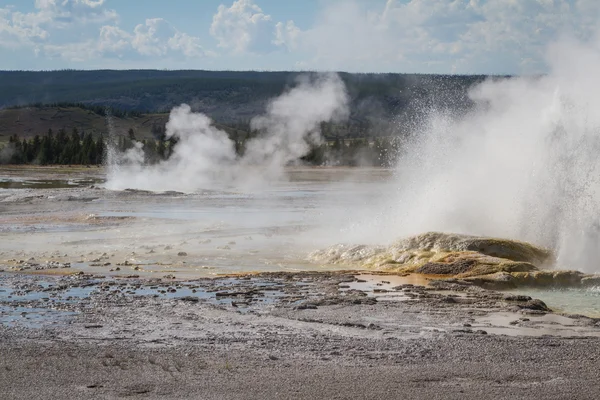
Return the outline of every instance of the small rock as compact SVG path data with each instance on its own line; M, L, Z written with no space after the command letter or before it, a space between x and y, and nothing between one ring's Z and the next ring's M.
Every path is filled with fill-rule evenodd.
M518 301L525 302L531 300L531 297L523 295L522 295L507 294L503 296L503 300L508 301Z
M177 255L180 256L185 256L189 255L185 252L181 251L180 253L179 251Z
M315 309L319 308L314 304L310 303L304 303L295 307L296 310L314 309Z
M441 301L447 303L457 303L456 299L452 297L448 296L447 296L443 298L442 297Z
M180 298L179 299L179 300L184 301L196 303L199 302L199 298L198 297L190 296L185 296Z
M538 299L532 299L534 300L530 300L523 304L521 304L517 305L522 309L532 310L537 311L550 311L546 304L542 301Z

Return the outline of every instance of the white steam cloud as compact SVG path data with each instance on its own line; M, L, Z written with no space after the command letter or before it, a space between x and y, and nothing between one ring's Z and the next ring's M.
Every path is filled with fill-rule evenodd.
M471 90L470 96L478 106L466 116L460 117L432 111L397 166L396 195L379 216L370 215L371 230L365 231L366 224L361 225L361 231L368 236L388 239L433 230L522 239L555 249L560 267L600 272L600 112L600 76L597 72L600 67L600 47L597 43L579 44L572 41L563 41L552 47L549 53L550 73L544 76L489 80Z
M244 156L238 157L235 150L235 144L224 131L217 129L206 115L192 112L191 108L185 104L173 109L166 127L167 138L176 137L179 141L168 160L155 165L144 165L144 155L141 143L121 155L109 151L107 188L118 190L129 188L159 191L171 190L187 192L218 186L233 186L239 188L247 188L282 177L285 166L297 160L309 152L311 143L318 143L322 140L320 134L320 122L345 119L348 115L348 98L343 81L335 73L299 77L296 86L270 102L264 115L254 118L251 122L252 129L259 131L259 136L247 141Z
M583 43L565 39L551 47L548 53L549 74L542 76L489 80L471 89L470 95L477 106L467 114L459 116L431 110L402 152L392 184L383 188L378 205L375 201L345 211L345 215L353 215L350 225L341 230L337 224L335 238L364 242L387 242L396 238L432 230L520 239L551 248L556 252L558 267L599 272L600 268L600 93L600 41ZM141 166L140 148L132 149L126 157L130 162L109 172L108 188L130 188L191 191L221 182L238 187L254 183L251 178L258 177L261 182L280 178L284 166L307 154L309 141L320 141L319 126L322 121L345 118L348 114L348 99L344 85L336 74L301 79L298 85L270 103L265 115L254 119L251 126L261 131L262 135L248 143L244 157L236 157L234 145L225 133L213 127L207 116L193 113L186 104L173 110L167 128L167 135L179 138L180 142L170 160L151 167Z

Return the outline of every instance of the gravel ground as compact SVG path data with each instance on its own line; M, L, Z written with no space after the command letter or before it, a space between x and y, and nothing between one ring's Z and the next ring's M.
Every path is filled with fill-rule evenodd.
M29 188L0 190L0 399L163 398L190 399L497 399L599 399L600 323L598 319L554 314L533 299L468 287L451 286L422 287L422 278L357 275L359 272L329 272L300 258L335 232L315 230L315 218L352 208L361 193L338 191L334 198L327 180L312 170L298 182L309 182L311 186L287 186L267 196L208 191L191 195L173 192L107 191L87 181L71 182L74 178L102 180L103 171L82 171L4 169L2 175L8 178L52 179L53 189ZM243 273L254 270L295 271L210 279L199 278L223 271ZM336 228L336 219L320 224ZM368 195L360 201L373 204ZM319 269L320 273L298 271ZM348 211L339 215L345 221Z
M532 301L508 299L504 294L471 288L456 292L407 285L395 288L391 293L415 293L409 300L386 301L373 290L391 277L379 276L361 290L347 291L344 287L367 279L347 273L262 274L250 277L178 281L114 280L90 276L46 277L1 273L1 286L12 293L3 297L0 334L0 386L3 399L154 398L231 398L284 399L417 398L466 399L499 398L595 399L600 394L598 320L587 318L569 318L530 309ZM508 335L491 334L495 324L481 322L493 315L509 316L514 324L499 323L494 327L505 329ZM539 334L531 336L520 335L521 329L539 330ZM558 332L568 328L571 335L551 336L546 333Z

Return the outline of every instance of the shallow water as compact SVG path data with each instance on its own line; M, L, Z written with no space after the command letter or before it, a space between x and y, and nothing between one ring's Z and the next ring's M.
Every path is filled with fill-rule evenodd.
M103 183L102 179L91 178L75 179L31 179L9 178L0 178L0 189L57 189L64 188L83 187Z
M378 218L385 220L387 210L380 208L382 195L394 188L391 171L378 169L306 169L290 169L288 179L253 191L243 191L226 188L200 190L196 193L125 191L112 191L89 187L102 181L97 175L53 178L46 176L17 176L15 171L3 176L0 169L0 237L0 270L59 274L81 271L103 275L153 277L172 275L182 279L261 271L290 271L348 269L346 265L321 265L308 262L307 255L311 252L339 242L381 244L398 238L392 235L367 229L364 222ZM561 312L600 316L600 290L544 290L524 289L516 292L541 299L554 309ZM17 261L26 261L30 264L53 262L69 262L72 268L39 270ZM378 298L395 297L380 291Z
M127 191L113 191L85 186L53 189L32 186L23 190L4 189L4 198L9 200L0 212L0 258L45 261L51 259L71 263L72 270L113 275L132 274L141 275L172 274L187 278L259 271L290 271L322 269L340 269L344 266L315 265L307 261L307 255L313 251L341 241L350 241L358 236L375 242L382 240L366 234L356 220L364 209L376 209L377 200L381 197L381 188L390 181L390 171L378 169L308 169L290 169L288 179L248 191L225 187L199 190L195 193ZM10 175L4 181L30 183L26 178ZM58 184L69 180L50 180L43 182ZM86 182L80 176L78 182Z
M509 291L512 293L522 295L527 295L544 301L553 311L568 314L577 314L599 318L600 316L600 287L592 287L590 288L574 288L552 289L525 288Z
M484 329L487 333L511 336L532 336L537 337L546 335L564 337L600 337L600 333L596 327L590 327L586 328L576 324L576 320L559 315L554 314L534 315L528 315L518 318L512 312L497 312L485 315L487 316L475 318L472 327L475 329Z

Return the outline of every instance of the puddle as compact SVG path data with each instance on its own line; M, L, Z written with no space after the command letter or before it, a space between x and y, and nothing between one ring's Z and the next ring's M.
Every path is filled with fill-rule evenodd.
M89 178L81 179L51 179L37 180L27 179L5 178L0 178L0 189L58 189L67 188L82 187L99 184L105 181L102 179Z
M290 294L284 290L285 286L282 282L253 279L229 278L216 281L177 281L152 284L136 281L128 282L117 279L109 281L95 280L74 283L78 286L69 287L70 282L36 280L23 284L18 284L13 287L0 287L0 324L9 326L24 325L31 327L60 322L66 317L77 315L79 307L84 308L102 298L110 297L144 297L178 299L192 302L203 301L216 305L232 307L243 313L260 310L282 299L291 298L302 289ZM307 287L308 283L299 283L298 288ZM295 298L289 301L294 305ZM64 308L70 311L59 311Z
M490 313L483 317L476 318L472 325L473 329L482 329L491 334L514 336L533 336L537 337L547 335L551 336L570 337L590 337L588 336L600 337L600 327L577 325L577 320L555 314L535 315L523 315L507 312Z
M78 313L67 311L54 310L47 308L40 308L18 307L0 305L0 324L11 327L14 327L18 326L30 328L42 328L50 324L58 324L66 321L70 317L74 316Z
M360 274L355 276L357 281L344 283L340 285L340 291L357 290L367 293L367 296L376 298L381 301L404 301L413 299L413 297L409 296L400 288L396 288L400 285L410 289L409 285L416 286L428 286L429 280L422 275L412 274L406 276L369 274Z
M596 318L600 317L600 287L592 287L590 288L574 288L546 289L526 288L508 291L511 293L530 296L541 300L549 306L553 311L562 313L583 315Z
M44 283L38 288L16 289L4 288L0 289L0 302L6 304L17 303L21 303L33 301L46 301L52 305L57 303L66 304L73 303L89 296L94 290L96 286L76 287L69 287L63 288L59 285L56 286Z
M118 291L112 288L113 293L134 296L147 296L161 298L194 300L193 299L203 300L216 305L230 306L243 313L270 305L276 301L291 296L283 291L284 285L280 283L255 280L251 279L242 281L235 278L219 280L218 285L211 287L202 287L196 282L175 282L171 284L162 283L154 285L146 285L142 286L134 284L120 287Z

